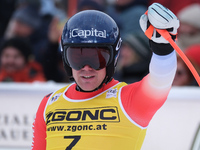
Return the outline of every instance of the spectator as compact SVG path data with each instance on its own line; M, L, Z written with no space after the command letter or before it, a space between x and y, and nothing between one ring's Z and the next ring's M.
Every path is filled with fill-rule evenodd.
M140 81L143 77L149 73L149 64L152 53L149 47L148 38L143 34L130 34L126 36L125 36L121 50L121 52L119 58L118 66L116 72L114 76L114 78L120 81L124 81L130 83L137 82L135 81Z
M53 18L49 26L48 33L48 38L49 42L48 43L46 51L45 49L44 57L43 66L46 78L48 79L46 80L51 80L57 82L69 82L69 78L68 78L66 73L63 67L61 52L59 49L59 43L60 37L62 33L61 27L60 29L59 24L59 20L56 16L55 18Z
M183 51L188 47L194 44L200 43L200 18L199 20L200 13L200 4L194 4L190 5L181 10L178 14L178 17L180 21L180 25L177 44L179 45L179 46Z
M138 23L141 15L145 13L147 9L147 0L116 0L114 4L108 6L107 11L108 14L115 20L118 25L120 29L121 37L122 35L122 40L125 35L131 33L143 33Z
M6 33L5 38L15 37L15 36L19 37L23 37L29 40L32 47L33 53L35 59L42 67L43 68L46 80L51 80L57 82L62 82L66 81L64 77L65 73L63 75L63 69L60 69L61 56L59 50L59 46L58 42L61 35L60 26L58 18L54 20L54 16L46 11L47 12L42 11L42 15L40 14L38 6L34 5L30 5L26 4L26 5L22 7L22 6L17 9L10 21L10 23L8 29Z
M0 51L0 81L24 82L45 81L45 79L42 68L38 63L31 60L31 48L29 43L24 39L15 37L4 41L1 46Z
M173 86L197 86L197 83L192 74L186 65L183 61L178 55L177 58L177 69L175 77L173 84ZM196 70L197 70L198 74L200 74L200 44L196 44L189 47L185 50L185 54L191 62Z
M33 47L33 53L35 57L36 61L40 62L40 56L41 50L43 46L44 40L40 38L42 37L41 34L40 34L36 31L39 30L41 23L41 18L37 9L37 8L31 5L26 5L28 6L20 7L14 12L14 13L11 19L10 19L8 27L5 33L5 37L6 39L17 36L18 37L23 37L29 40L31 44Z
M94 0L80 0L80 2L78 4L78 11L89 10L93 10L91 9L95 10L104 11L103 3L98 2Z
M56 1L50 0L51 1L41 0L41 7L40 12L42 16L42 27L40 28L40 32L43 32L45 36L46 41L46 45L43 47L42 52L42 58L40 61L43 67L46 79L49 80L57 82L69 82L68 78L66 77L66 73L64 69L63 68L61 53L59 45L61 35L63 28L64 25L67 19L66 9L65 7L67 3L65 0Z

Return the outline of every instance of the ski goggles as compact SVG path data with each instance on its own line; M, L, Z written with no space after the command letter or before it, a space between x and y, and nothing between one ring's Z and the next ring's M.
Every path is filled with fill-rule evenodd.
M92 68L96 70L99 70L104 68L110 63L112 56L111 58L110 48L106 47L67 47L64 52L64 58L66 63L72 68L76 70L80 70L81 69L85 66L88 65Z

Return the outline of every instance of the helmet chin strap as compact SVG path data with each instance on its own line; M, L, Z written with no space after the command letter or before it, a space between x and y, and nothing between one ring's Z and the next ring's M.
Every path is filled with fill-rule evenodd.
M81 87L76 83L76 90L82 92L93 92L98 90L105 84L109 83L112 79L111 77L108 81L108 76L106 76L102 82L98 87L93 90L89 91L84 91L86 90L81 89ZM75 80L73 81L77 82Z

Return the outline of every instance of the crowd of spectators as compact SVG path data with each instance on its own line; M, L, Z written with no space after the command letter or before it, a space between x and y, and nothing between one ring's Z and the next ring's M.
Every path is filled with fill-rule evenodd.
M0 81L29 82L37 81L44 82L48 81L61 82L70 82L63 67L60 48L60 38L64 24L68 18L67 12L68 4L67 0L11 0L7 1L0 1L0 71ZM148 45L148 39L142 31L139 25L140 16L145 13L149 5L150 5L154 2L159 2L174 12L180 20L181 25L180 25L177 44L184 52L191 48L192 45L200 44L200 20L198 18L200 14L200 2L197 0L184 0L180 3L172 0L168 1L160 0L156 1L152 0L77 0L77 6L75 7L77 12L89 9L93 9L105 12L111 16L117 23L120 30L123 43L119 60L114 77L121 81L125 81L129 83L141 80L148 72L148 64L150 61L151 55L151 51ZM23 80L19 78L20 73L16 73L16 70L11 73L6 73L3 61L6 57L5 54L9 49L16 50L15 53L22 57L24 61L23 67L19 67L17 72L23 72L25 68L29 68L27 72L27 76L32 76L31 72L37 72L41 78L26 79ZM180 80L180 64L181 60L177 54L178 65L177 74L175 78L174 85L178 86L184 84L176 84L176 80ZM29 43L29 47L26 52L30 51L31 59L24 53L27 43ZM10 44L10 43L20 40L21 47ZM196 56L200 57L200 50L199 46L196 46ZM192 61L196 68L200 68L200 63L195 63ZM191 83L184 85L196 85L193 78ZM188 70L183 72L189 72L192 79L192 76ZM32 66L37 66L36 69ZM12 56L14 59L14 52Z
M9 39L14 38L23 38L27 40L30 44L32 51L34 61L40 64L44 73L46 81L50 81L51 80L57 82L68 82L66 74L62 66L61 56L60 51L59 45L59 41L62 31L63 22L67 21L66 13L61 9L57 8L54 1L33 0L29 0L21 1L23 0L18 0L14 3L10 3L13 7L12 13L9 17L9 20L5 20L7 25L4 28L4 33L1 34L1 44L5 43ZM7 9L6 7L9 7L9 4L5 5L8 1L2 1L2 6L6 6L2 9ZM5 21L1 20L4 25ZM0 71L3 69L0 67Z
M24 82L31 82L38 81L42 82L46 81L42 67L39 63L32 59L33 54L32 53L32 48L30 43L26 39L17 37L13 37L8 39L3 42L0 48L1 49L0 54L0 62L1 66L0 77L0 81Z

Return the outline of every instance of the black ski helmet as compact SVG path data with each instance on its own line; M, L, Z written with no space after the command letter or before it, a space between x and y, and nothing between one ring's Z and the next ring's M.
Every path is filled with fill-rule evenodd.
M112 77L114 73L117 62L117 61L119 54L119 49L121 45L122 39L121 41L119 29L115 21L108 15L103 12L95 10L85 10L76 14L69 19L66 23L64 27L61 39L62 56L65 69L69 77L72 77L72 70L65 55L64 54L67 48L70 47L109 47L110 52L111 56L109 63L106 67L106 81L103 82L108 82Z

